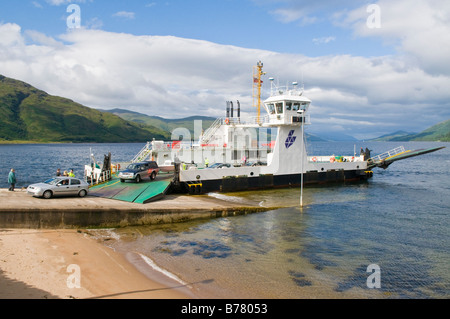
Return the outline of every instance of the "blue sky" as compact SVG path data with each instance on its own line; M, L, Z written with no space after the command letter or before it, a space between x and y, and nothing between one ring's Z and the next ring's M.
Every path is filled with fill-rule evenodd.
M369 138L402 129L417 132L450 117L450 62L450 3L439 0L394 1L324 0L194 0L176 1L24 0L19 1L1 0L0 5L0 73L29 83L52 94L68 97L87 106L105 109L120 107L143 113L171 118L195 115L219 116L226 100L241 99L245 112L252 116L251 99L251 68L261 59L268 74L281 82L305 80L305 92L313 101L311 131L334 131L362 138ZM68 29L67 19L72 13L66 10L71 3L80 7L81 29ZM379 27L369 26L374 13L373 6L379 9Z
M163 35L211 41L216 43L288 53L297 53L315 56L333 54L347 54L369 56L391 54L393 51L392 47L386 46L379 39L355 37L351 29L343 27L336 27L333 16L335 9L346 10L357 7L357 1L349 1L353 5L338 7L330 5L310 9L313 21L307 22L301 19L288 18L276 12L283 9L291 1L224 0L219 1L213 0L133 1L88 1L53 1L49 0L21 1L4 0L0 4L0 22L15 22L25 29L36 30L54 37L67 31L67 18L71 15L66 11L70 3L79 4L81 11L81 27L137 35Z

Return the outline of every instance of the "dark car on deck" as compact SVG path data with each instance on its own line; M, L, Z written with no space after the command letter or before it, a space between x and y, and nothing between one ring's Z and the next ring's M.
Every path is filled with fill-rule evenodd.
M149 178L153 181L160 170L156 162L154 161L144 161L146 162L133 163L128 165L126 169L119 172L118 176L122 183L128 180L133 180L138 183L145 179Z
M231 166L231 164L225 163L215 163L208 167L209 168L213 169L224 168L230 168Z

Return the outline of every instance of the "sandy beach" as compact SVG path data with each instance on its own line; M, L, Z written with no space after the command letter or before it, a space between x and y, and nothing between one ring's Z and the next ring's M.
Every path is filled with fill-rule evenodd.
M126 213L129 212L129 217L141 216L138 224L166 221L208 218L230 214L248 213L242 207L242 203L235 203L206 196L184 196L168 195L162 200L145 205L89 196L83 199L75 197L57 198L51 201L47 201L29 196L24 189L11 193L4 189L0 189L2 228L0 228L0 299L73 299L99 298L136 299L188 299L197 298L194 290L204 283L182 283L150 268L139 254L133 252L119 253L110 248L79 225L76 227L71 223L80 221L80 216L90 217L98 215L101 220L108 220L125 227L128 223ZM267 210L254 202L248 202L248 212ZM56 223L55 227L45 224L51 221Z
M89 236L86 232L74 230L46 230L0 229L0 299L84 299L88 298L111 299L178 299L193 298L189 288L167 278L160 280L154 280L140 271L122 255L116 252Z

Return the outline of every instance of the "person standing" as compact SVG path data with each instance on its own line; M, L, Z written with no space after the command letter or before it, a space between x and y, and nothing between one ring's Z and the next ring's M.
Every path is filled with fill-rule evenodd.
M70 177L75 177L75 175L73 171L73 169L71 169L69 174L67 175Z
M57 177L59 177L63 174L61 174L61 170L62 169L58 168L56 174Z
M371 151L366 147L365 152L365 160L368 160L369 159L371 155Z
M9 191L13 191L15 190L16 178L15 172L14 168L12 168L8 176L8 183L10 184Z

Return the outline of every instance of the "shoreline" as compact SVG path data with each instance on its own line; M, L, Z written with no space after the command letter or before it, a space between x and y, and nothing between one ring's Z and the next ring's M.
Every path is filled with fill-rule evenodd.
M0 229L0 299L196 299L188 284L184 285L148 268L144 273L124 256L92 238L84 232L73 230L34 230ZM80 279L78 287L77 277Z
M259 202L248 200L240 202L229 201L211 196L167 195L161 200L146 204L139 204L98 197L90 196L84 198L68 197L46 200L29 196L25 189L18 189L14 192L10 192L6 189L0 189L0 299L200 299L195 291L207 282L186 283L154 265L136 252L119 252L105 244L105 239L98 239L88 231L92 229L120 228L128 226L173 223L197 219L205 219L261 212L277 208L261 206ZM80 288L68 288L69 278L76 287L77 271L80 275Z
M92 196L90 195L84 198L74 197L63 197L46 200L28 195L26 189L17 189L13 193L5 189L0 189L0 227L4 228L45 229L78 229L101 228L118 228L122 227L182 222L190 220L242 215L267 211L281 207L265 207L254 201L233 202L206 195L179 195L175 194L167 195L161 200L145 204L131 203L113 199Z
M7 189L0 189L0 299L199 299L195 291L207 282L186 283L178 278L171 278L171 274L162 269L155 267L136 252L119 252L105 245L104 241L89 233L89 229L104 229L130 226L181 222L196 219L205 219L266 211L273 208L263 207L254 201L232 202L210 196L167 195L163 200L146 204L138 204L91 196L85 198L69 197L46 200L32 197L22 188L10 193ZM92 219L93 214L103 221L95 225L78 224L87 216ZM68 288L68 278L76 283L77 270L80 274L80 288Z

